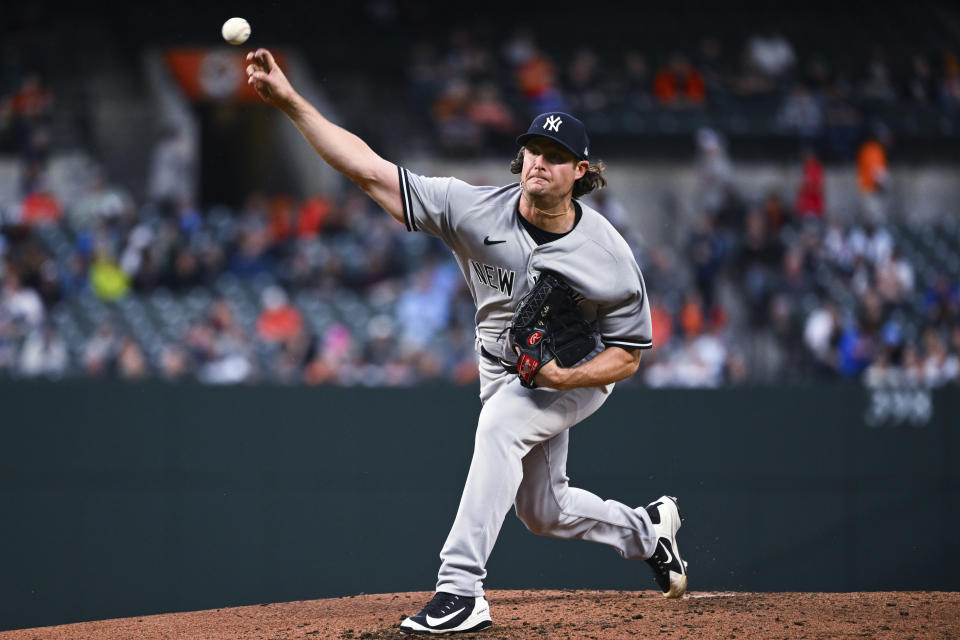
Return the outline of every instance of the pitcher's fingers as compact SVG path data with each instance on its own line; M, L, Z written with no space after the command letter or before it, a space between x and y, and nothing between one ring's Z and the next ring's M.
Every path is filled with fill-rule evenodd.
M254 61L257 65L266 70L269 71L266 58L264 54L266 53L266 49L261 48L254 51Z
M276 65L276 63L270 51L266 49L262 49L262 56L265 62L264 66L266 71L269 72L273 70Z

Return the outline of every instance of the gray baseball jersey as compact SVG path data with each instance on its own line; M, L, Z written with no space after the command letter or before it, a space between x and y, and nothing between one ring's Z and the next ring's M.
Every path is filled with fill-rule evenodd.
M471 597L482 596L485 567L507 512L513 506L526 526L540 535L588 540L608 545L625 558L648 558L657 542L647 510L604 499L569 484L565 469L570 427L587 418L607 400L613 385L565 390L523 388L517 377L484 357L480 359L481 400L483 404L476 433L474 452L457 515L442 550L436 590ZM521 188L519 183L503 187L475 187L453 178L426 178L398 169L405 224L409 231L421 231L441 238L454 253L476 303L477 337L488 352L512 361L504 336L520 299L529 291L543 269L557 273L585 298L582 307L606 345L645 349L652 346L650 311L642 275L626 242L599 213L579 203L579 221L570 233L539 245L520 221L518 210ZM603 351L600 343L591 355Z
M521 188L519 183L502 187L473 186L454 178L426 178L399 168L404 218L408 231L421 231L440 238L452 249L470 289L477 308L476 323L478 336L488 352L513 360L515 356L506 353L506 342L501 339L519 301L531 288L542 270L550 270L559 275L584 297L583 309L587 320L595 323L603 344L644 349L652 347L652 326L649 304L642 275L629 247L612 225L596 211L580 203L582 217L572 231L558 240L538 245L521 225L517 214Z

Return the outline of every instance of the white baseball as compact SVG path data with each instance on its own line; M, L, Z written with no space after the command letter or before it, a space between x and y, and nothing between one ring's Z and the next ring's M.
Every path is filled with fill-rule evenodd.
M249 37L251 33L251 28L248 22L244 18L238 17L232 17L224 23L221 30L222 36L228 43L236 45L244 43Z

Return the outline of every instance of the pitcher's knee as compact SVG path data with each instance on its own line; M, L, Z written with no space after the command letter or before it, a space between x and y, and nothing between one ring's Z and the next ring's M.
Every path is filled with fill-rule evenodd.
M561 510L554 504L540 504L533 501L523 500L518 496L515 507L518 518L533 533L539 535L552 535L560 524Z
M509 421L501 419L497 419L481 416L476 433L475 437L477 444L482 444L488 446L509 447L519 443L519 439L515 431L512 430Z

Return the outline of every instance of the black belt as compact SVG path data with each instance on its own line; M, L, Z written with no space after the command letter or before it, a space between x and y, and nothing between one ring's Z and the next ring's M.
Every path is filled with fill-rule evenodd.
M501 364L501 359L488 351L481 345L480 353L484 357L489 360L498 364Z
M488 351L481 345L480 353L485 358L500 366L509 373L517 373L517 368L516 364L507 362L491 353Z

